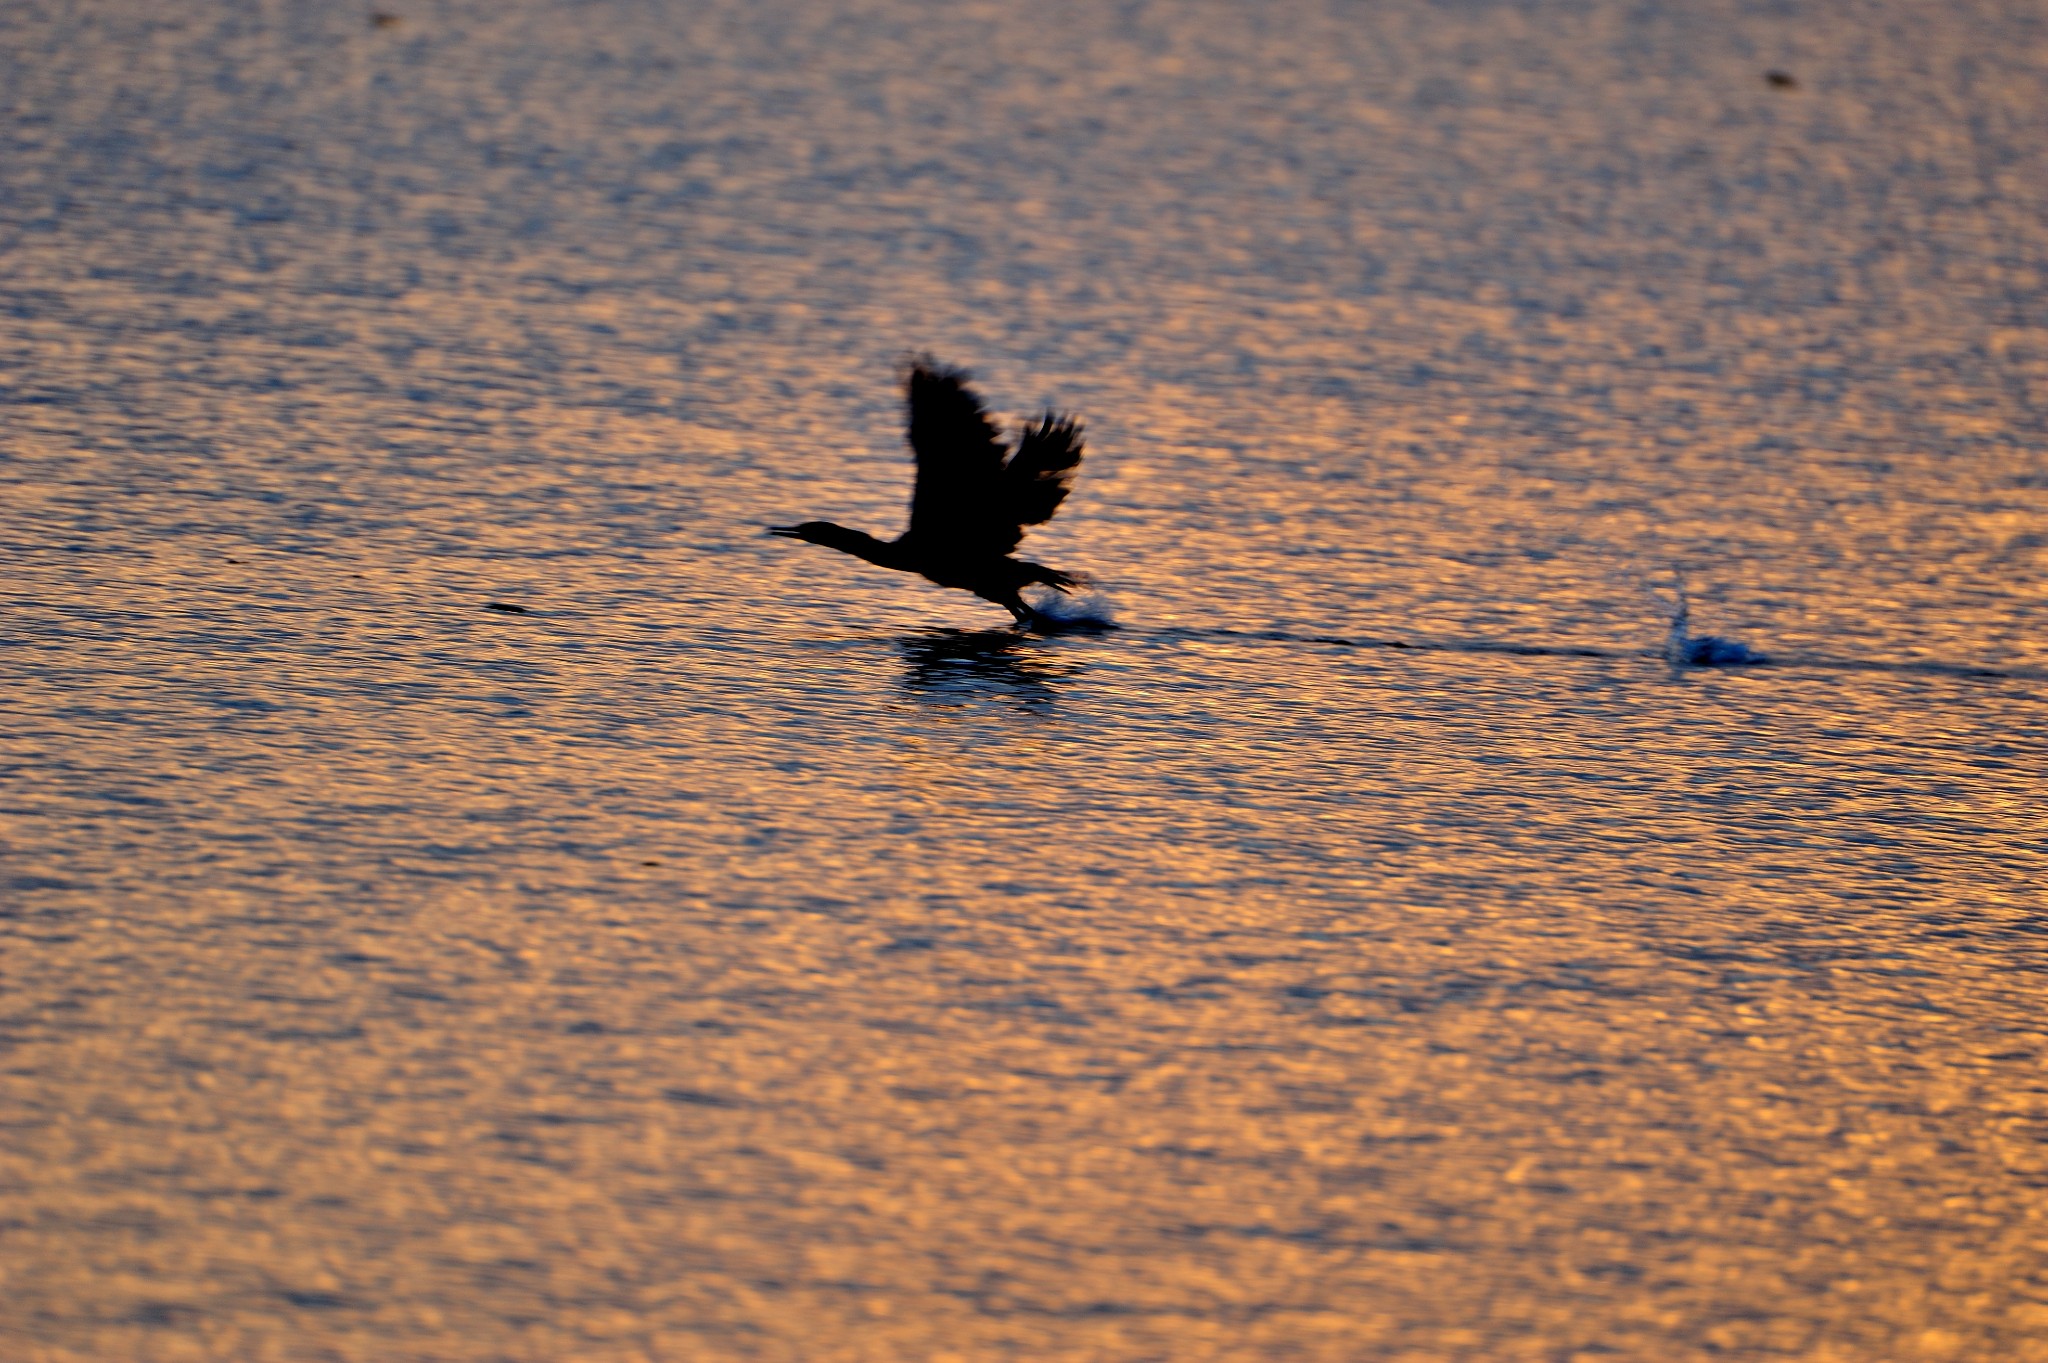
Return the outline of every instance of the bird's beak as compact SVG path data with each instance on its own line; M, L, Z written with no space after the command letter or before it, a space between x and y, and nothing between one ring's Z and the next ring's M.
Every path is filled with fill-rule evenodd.
M792 538L801 538L799 527L791 526L789 527L768 527L768 533L773 536Z

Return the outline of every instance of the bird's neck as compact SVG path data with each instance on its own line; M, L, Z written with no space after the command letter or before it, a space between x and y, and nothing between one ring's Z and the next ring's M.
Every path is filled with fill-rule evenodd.
M814 542L833 548L878 565L892 568L900 566L900 557L894 544L882 541L863 531L828 523L815 532Z

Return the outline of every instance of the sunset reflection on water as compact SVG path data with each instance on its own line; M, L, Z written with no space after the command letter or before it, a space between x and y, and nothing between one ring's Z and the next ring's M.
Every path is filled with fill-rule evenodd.
M30 1359L1486 1360L2048 1360L2048 1026L2043 1025L2044 570L2048 26L2001 6L1867 6L1851 20L1758 5L912 6L437 5L393 17L252 3L174 16L101 0L0 19L14 139L1 165L1 742L0 1355ZM1055 402L1087 420L1090 455L1072 502L1026 548L1103 580L1116 631L1019 637L983 602L760 535L811 514L894 534L909 486L894 366L920 347L967 366L1005 415ZM1758 648L1771 666L1670 671L1658 597L1682 571L1699 628Z

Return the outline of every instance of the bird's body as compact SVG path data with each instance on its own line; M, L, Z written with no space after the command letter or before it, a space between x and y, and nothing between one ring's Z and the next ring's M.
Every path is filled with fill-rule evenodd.
M1035 614L1020 596L1024 587L1042 584L1065 593L1082 579L1011 556L1027 526L1049 520L1068 493L1083 453L1079 424L1071 418L1051 413L1021 430L1015 451L1007 454L962 371L942 368L927 357L914 361L908 379L909 437L917 465L909 528L893 541L821 520L771 529L770 533L828 546L883 567L916 573L941 586L969 591L1008 609L1019 625L1029 625Z

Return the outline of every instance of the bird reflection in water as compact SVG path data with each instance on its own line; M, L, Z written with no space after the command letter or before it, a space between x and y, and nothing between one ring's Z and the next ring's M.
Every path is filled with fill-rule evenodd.
M959 704L979 700L994 700L1031 713L1042 714L1050 711L1060 686L1073 675L1073 667L1044 657L1043 645L1013 630L976 631L936 630L898 639L907 667L902 685L916 698L928 702Z

